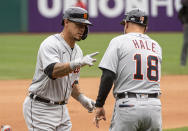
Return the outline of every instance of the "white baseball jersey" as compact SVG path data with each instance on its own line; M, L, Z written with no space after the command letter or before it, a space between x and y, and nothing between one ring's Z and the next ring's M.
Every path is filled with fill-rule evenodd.
M116 79L114 83L114 95L117 93L127 92L140 93L153 93L160 92L160 83L159 85L161 73L162 52L161 48L158 43L147 36L148 35L137 33L129 33L117 37L111 40L111 41L99 65L100 68L104 68L109 70L115 73L116 75Z
M80 70L78 69L68 75L61 78L58 78L54 80L50 79L44 72L45 69L49 64L54 63L68 63L78 58L82 58L83 54L81 49L76 43L74 49L71 49L69 45L66 42L61 36L60 34L56 34L50 36L42 42L42 43L39 49L38 54L36 66L36 68L32 83L29 88L29 92L31 92L39 96L55 101L63 101L63 100L67 101L71 93L72 89L72 85L74 81L79 79Z

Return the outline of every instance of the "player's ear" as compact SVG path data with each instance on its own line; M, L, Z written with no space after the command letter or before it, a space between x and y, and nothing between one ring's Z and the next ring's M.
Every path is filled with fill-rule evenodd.
M148 26L146 26L144 30L144 34L148 29Z
M68 19L64 19L64 26L66 26L68 24L69 20Z
M127 21L125 24L126 28L127 30L129 26L128 22Z
M127 32L128 26L128 22L125 22L124 29L124 34L128 33Z

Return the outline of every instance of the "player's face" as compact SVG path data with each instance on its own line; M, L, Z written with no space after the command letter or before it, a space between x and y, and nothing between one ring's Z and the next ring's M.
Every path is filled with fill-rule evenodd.
M82 37L86 27L86 24L81 23L71 22L71 27L70 25L71 31L70 29L71 33L71 34L74 40L76 41L80 41L81 40L81 36Z

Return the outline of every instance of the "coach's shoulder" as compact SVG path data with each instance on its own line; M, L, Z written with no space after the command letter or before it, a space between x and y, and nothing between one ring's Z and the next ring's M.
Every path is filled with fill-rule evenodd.
M112 39L111 42L121 43L126 40L129 39L128 35L124 34L117 36Z
M117 36L113 38L112 37L112 41L113 41L116 40L114 41L122 39L124 35L119 35Z
M109 44L110 46L119 47L118 45L122 45L121 44L124 40L123 36L125 35L119 35L115 37L111 39L111 40Z
M160 45L157 41L158 40L153 40L152 38L152 42L156 44L161 48L162 48Z

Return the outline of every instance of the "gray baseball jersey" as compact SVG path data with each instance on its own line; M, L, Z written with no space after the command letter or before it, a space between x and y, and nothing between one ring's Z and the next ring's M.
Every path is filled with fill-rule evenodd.
M61 34L56 34L49 37L45 40L42 43L39 49L38 54L36 68L32 83L29 88L29 92L31 92L44 98L47 98L54 101L63 101L63 100L67 101L71 93L72 89L72 85L74 81L79 79L79 74L80 74L79 70L77 70L71 73L67 76L53 80L48 77L44 72L44 70L49 64L54 63L67 63L78 58L84 57L82 51L78 45L76 43L73 51L70 47L60 35Z
M40 97L53 101L65 101L67 102L71 94L72 90L72 85L74 81L79 79L80 69L77 69L68 75L61 78L58 78L54 80L50 79L44 72L45 68L50 64L55 63L68 63L73 60L84 57L82 51L76 43L74 49L71 49L70 47L60 35L59 33L54 35L50 36L42 42L38 52L36 68L32 83L29 88L29 92L34 94ZM32 99L28 96L25 100L23 106L24 117L28 127L29 131L37 130L52 131L56 130L57 131L70 131L72 126L69 115L66 105L57 105L49 104L37 101Z
M127 33L129 34L119 36L111 40L111 41L99 65L100 68L104 68L109 70L115 73L116 75L116 79L114 83L114 94L119 93L125 92L144 93L155 93L160 91L160 87L159 82L160 82L162 54L161 48L157 42L151 39L146 35L145 34L131 33Z
M158 94L160 91L160 78L161 72L162 52L161 48L157 42L151 39L145 34L133 33L129 33L117 37L112 39L99 65L100 68L104 68L110 70L116 74L116 78L114 84L114 96L117 98L115 103L113 115L109 131L136 131L140 130L145 131L160 131L162 130L161 107L161 103L157 96L152 98L147 94ZM120 93L125 93L130 92L136 96L134 97L123 97L121 98L115 96Z

